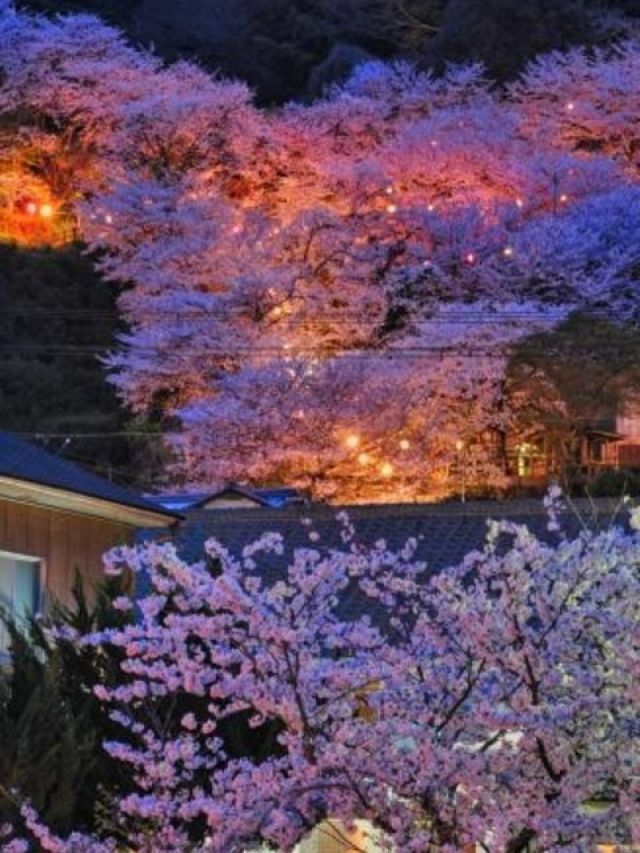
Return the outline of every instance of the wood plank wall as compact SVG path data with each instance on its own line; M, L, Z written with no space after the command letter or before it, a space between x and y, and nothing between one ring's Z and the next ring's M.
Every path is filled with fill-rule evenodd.
M113 546L131 542L135 531L130 526L97 518L0 499L0 549L40 558L45 561L45 593L67 603L77 568L87 581L87 589L102 578L102 554Z

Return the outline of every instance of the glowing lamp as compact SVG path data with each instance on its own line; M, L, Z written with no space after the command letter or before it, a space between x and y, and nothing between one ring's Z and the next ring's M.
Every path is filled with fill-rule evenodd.
M410 446L410 442L406 439L403 439L399 441L399 446L401 450L405 451L409 450Z
M569 200L567 195L566 194L562 194L559 199L561 203L567 203L568 201Z
M36 214L38 210L37 205L33 202L29 202L26 206L26 212L30 215L34 215Z
M566 106L567 111L572 112L575 108L575 104L572 102L568 102Z
M381 464L380 471L381 475L385 478L392 478L394 471L394 469L392 464L388 462Z
M283 310L281 306L275 306L272 310L272 312L271 312L273 316L278 317L282 315L283 311Z
M345 446L349 449L356 449L360 444L360 439L359 435L355 434L350 434L352 435L347 436L345 440Z
M394 190L394 189L393 185L388 185L385 189L385 193L389 195L393 194Z
M503 255L506 257L512 257L514 253L514 251L512 247L508 246L506 247L505 247L503 251Z
M359 454L358 459L358 463L362 466L363 466L367 465L370 461L370 457L368 453L364 452Z
M465 257L465 261L469 264L474 264L476 260L476 256L473 252L469 252Z
M105 223L109 225L112 224L113 221L113 217L111 215L107 214L104 218Z
M386 209L389 214L393 214L397 212L397 205L393 204L388 204L390 205L387 205Z
M45 203L40 206L39 214L43 218L51 218L53 215L53 209L52 205Z
M523 208L524 204L524 202L522 198L517 198L515 202L517 207L521 209Z
M455 443L456 451L460 452L464 449L465 445L465 443L462 439L458 439Z

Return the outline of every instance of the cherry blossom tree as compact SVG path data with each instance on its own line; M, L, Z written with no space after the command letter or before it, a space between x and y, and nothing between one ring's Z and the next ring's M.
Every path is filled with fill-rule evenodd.
M286 851L329 816L349 827L355 819L367 820L383 849L456 852L476 843L483 851L521 851L532 838L545 850L583 851L597 841L636 842L639 763L637 713L640 653L637 619L639 535L615 525L597 531L587 519L577 536L564 533L557 492L549 497L549 537L542 541L525 528L508 522L491 523L484 550L470 554L459 567L434 575L415 556L416 541L395 552L382 541L363 548L348 518L342 516L342 545L324 544L309 518L309 548L292 549L276 534L267 534L234 555L212 540L206 545L210 563L184 564L170 544L117 549L109 554L109 571L146 572L148 591L139 601L140 619L124 628L80 638L79 642L126 651L120 685L96 688L124 735L104 747L131 768L138 790L118 804L119 831L135 849L245 851L267 841ZM275 726L277 750L259 760L228 754L223 727L240 712L256 727ZM184 705L185 696L194 705L170 728L159 709ZM84 850L60 842L59 850Z
M632 161L633 111L638 45L630 42L607 54L572 53L570 62L557 55L542 59L506 92L490 89L479 66L451 69L440 79L402 63L367 62L323 100L269 112L256 109L245 86L212 77L185 62L166 67L126 43L118 32L86 16L38 19L6 9L0 34L3 74L0 107L5 114L25 116L22 130L37 148L81 153L68 174L82 235L100 256L103 275L123 285L120 307L131 328L108 360L112 381L132 408L164 417L178 461L175 472L186 481L212 487L230 478L263 482L286 479L328 497L337 493L356 499L436 496L453 488L447 477L459 442L473 443L479 481L502 482L506 465L492 452L493 435L512 429L516 415L500 387L510 345L523 336L559 322L572 311L603 311L618 319L635 319L637 189ZM449 320L464 313L462 326Z

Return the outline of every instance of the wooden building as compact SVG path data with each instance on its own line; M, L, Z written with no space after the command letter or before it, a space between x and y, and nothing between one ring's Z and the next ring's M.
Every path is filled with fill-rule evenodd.
M132 491L105 480L56 455L47 452L8 433L0 432L0 609L17 616L45 610L51 596L68 603L76 572L80 572L90 588L102 577L102 554L111 547L133 541L136 532L143 529L168 528L178 519L176 513L154 504ZM0 653L6 643L6 637L0 627Z

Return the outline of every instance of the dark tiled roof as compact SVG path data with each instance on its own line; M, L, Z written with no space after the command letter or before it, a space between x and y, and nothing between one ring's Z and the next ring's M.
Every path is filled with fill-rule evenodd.
M160 506L180 512L204 507L208 503L227 496L247 498L259 506L268 507L275 509L305 503L306 497L304 493L294 488L285 487L255 488L232 483L216 491L200 492L164 493L149 495L147 499Z
M242 508L222 514L205 510L190 510L183 522L175 528L173 538L183 559L194 562L203 559L205 541L214 536L235 556L240 556L244 546L266 532L277 532L283 536L285 547L284 556L257 556L258 565L274 578L283 572L293 549L303 547L342 547L339 522L334 517L343 508L356 530L356 541L370 546L383 538L390 550L399 550L411 536L419 540L414 560L426 563L427 573L435 573L460 563L469 552L483 548L486 539L488 519L508 520L525 525L541 539L551 542L556 535L548 530L548 518L541 500L513 500L500 502L487 501L463 503L384 505L337 507L313 505L276 510ZM561 516L568 535L576 535L586 523L589 527L608 526L620 508L619 500L602 499L592 503L578 500ZM342 612L353 617L366 608L370 613L371 603L352 590L342 603ZM318 531L320 542L312 542L309 537L310 530ZM311 527L304 524L303 519L312 519Z
M22 439L11 433L0 431L0 476L9 477L99 499L113 503L168 516L175 515L142 497L134 491L105 480L69 461Z

